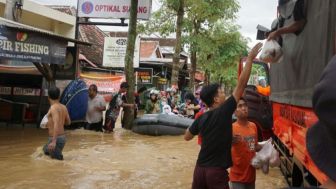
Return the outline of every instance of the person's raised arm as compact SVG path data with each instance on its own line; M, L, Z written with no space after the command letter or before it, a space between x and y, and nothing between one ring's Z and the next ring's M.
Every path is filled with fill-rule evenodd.
M250 52L247 58L246 63L241 73L236 87L233 92L233 95L236 101L237 102L238 102L242 95L249 79L251 71L253 61L261 50L262 44L263 43L259 43L255 45Z

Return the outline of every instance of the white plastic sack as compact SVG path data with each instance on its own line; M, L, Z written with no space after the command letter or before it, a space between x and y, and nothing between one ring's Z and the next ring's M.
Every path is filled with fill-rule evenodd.
M270 139L268 140L258 144L262 146L262 149L258 152L256 153L255 157L251 160L251 164L254 168L261 169L264 174L267 174L269 171L269 166L274 167L276 167L280 165L280 160L278 151L273 147L272 143L272 139Z
M273 147L271 157L269 161L269 165L272 167L276 167L280 166L281 161L280 163L280 161L279 152L274 148Z
M270 160L272 153L273 148L272 143L272 139L269 139L263 146L261 150L258 153L257 151L257 155L255 155L259 157L261 161L265 162Z
M260 56L259 58L263 61L269 63L275 63L279 62L282 57L282 55L283 53L281 48L277 41L273 40L267 40L264 45Z
M263 167L263 163L260 159L260 157L259 159L256 155L251 161L251 164L254 168L259 169Z
M42 129L46 129L47 128L48 118L48 114L44 115L44 116L40 124L40 126Z
M263 163L262 167L262 171L264 174L268 174L269 170L269 165L268 161L264 163Z

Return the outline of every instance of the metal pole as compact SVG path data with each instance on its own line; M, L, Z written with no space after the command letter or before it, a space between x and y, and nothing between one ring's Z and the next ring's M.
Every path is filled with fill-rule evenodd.
M120 21L122 22L121 23L117 23L101 22L94 22L82 21L78 22L78 24L85 25L96 25L111 26L128 26L128 24L126 23L124 23L124 19Z
M76 71L75 69L76 74L75 74L76 79L78 78L80 74L77 73L81 70L79 70L79 60L78 45L79 44L75 43L75 61ZM79 32L79 19L78 15L79 1L77 0L76 15L75 32L75 39L78 40L79 36L78 38Z

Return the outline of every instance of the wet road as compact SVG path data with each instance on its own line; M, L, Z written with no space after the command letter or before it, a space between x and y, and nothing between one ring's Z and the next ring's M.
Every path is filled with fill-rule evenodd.
M139 135L119 128L112 134L108 134L98 133L81 129L72 131L66 130L67 142L64 151L64 161L53 160L42 154L42 145L44 145L47 139L47 134L46 130L31 128L10 128L0 127L0 188L114 188L119 189L130 188L135 189L146 188L190 188L194 166L199 149L196 141L185 142L181 136L174 136L154 137ZM258 171L257 178L256 188L279 188L287 186L279 169L271 169L269 175L264 175Z

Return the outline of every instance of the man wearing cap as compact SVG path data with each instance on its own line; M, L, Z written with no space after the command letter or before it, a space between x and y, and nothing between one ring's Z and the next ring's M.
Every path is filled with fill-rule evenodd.
M115 127L115 122L116 122L120 112L121 107L126 107L133 108L136 106L133 104L128 104L123 102L122 98L122 94L126 92L129 86L127 82L122 82L119 89L118 93L113 96L111 101L110 101L108 110L106 111L105 118L105 122L104 129L106 133L111 133Z
M336 56L334 56L322 73L321 79L315 87L313 95L313 109L317 116L319 120L317 123L308 129L307 133L306 142L307 149L312 159L318 168L329 178L328 181L321 186L323 188L332 189L336 188L336 87L335 83L336 79Z
M279 0L279 4L278 8L279 12L279 18L278 29L272 32L268 35L268 40L274 40L284 34L293 33L297 35L302 31L304 27L306 22L305 11L305 0ZM292 23L287 26L284 26L285 21L292 19ZM294 11L293 9L294 6Z

